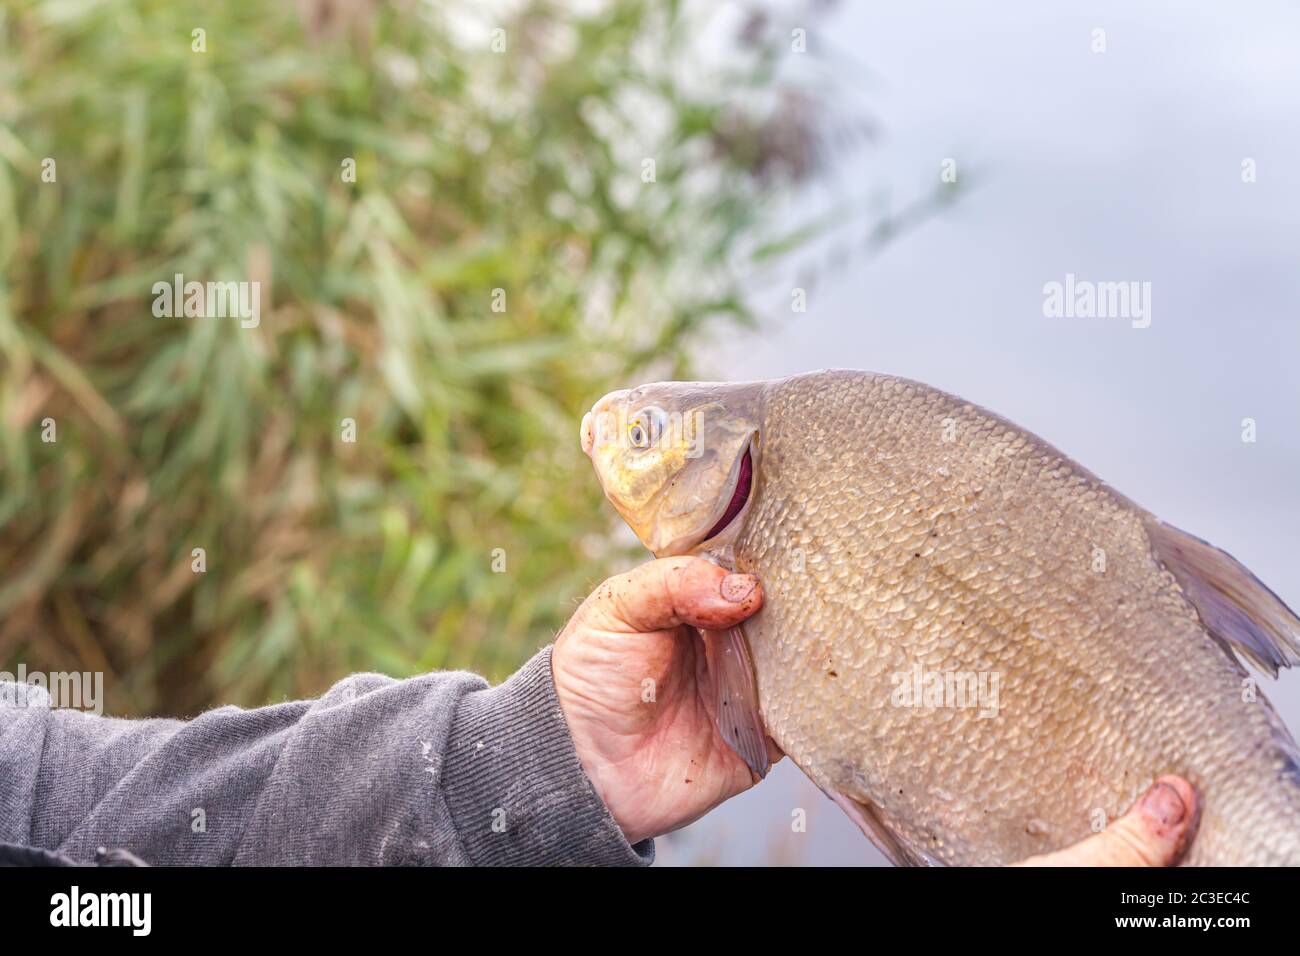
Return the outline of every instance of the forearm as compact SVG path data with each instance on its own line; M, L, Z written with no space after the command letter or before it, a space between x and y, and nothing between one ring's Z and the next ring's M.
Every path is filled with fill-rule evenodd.
M249 710L222 707L187 722L164 720L125 721L30 706L0 705L0 840L46 847L86 861L98 846L120 847L156 864L457 864L638 863L647 859L629 847L580 768L551 684L548 650L499 687L490 689L476 676L446 672L398 681L376 675L355 675L335 685L320 699Z

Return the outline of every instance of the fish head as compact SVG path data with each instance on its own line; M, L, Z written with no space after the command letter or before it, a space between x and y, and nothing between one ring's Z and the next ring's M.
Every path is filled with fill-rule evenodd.
M762 390L761 383L700 383L664 382L613 392L600 399L583 419L580 436L583 450L591 457L604 493L645 546L659 558L721 548L737 535L747 509L754 485Z

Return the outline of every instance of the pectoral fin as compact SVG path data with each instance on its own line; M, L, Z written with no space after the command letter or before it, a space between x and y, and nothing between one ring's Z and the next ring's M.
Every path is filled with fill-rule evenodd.
M1230 555L1189 534L1152 518L1147 525L1155 555L1174 576L1197 611L1205 627L1215 639L1276 678L1279 668L1300 664L1300 619L1266 586Z
M766 776L769 765L765 728L760 715L757 686L747 641L741 628L735 627L725 631L705 630L701 632L704 640L709 671L714 693L714 719L721 736L760 779Z

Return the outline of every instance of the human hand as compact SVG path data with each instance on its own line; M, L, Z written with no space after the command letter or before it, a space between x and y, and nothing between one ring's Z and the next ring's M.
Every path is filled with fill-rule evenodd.
M1101 831L1063 850L1031 857L1014 865L1025 866L1162 867L1177 864L1192 834L1197 814L1196 792L1187 781L1175 776L1163 776L1158 778L1128 812Z
M702 558L678 557L655 560L604 582L587 598L562 631L551 654L554 686L584 770L631 844L679 828L752 785L754 775L714 728L711 691L703 641L694 628L725 629L740 623L762 607L762 588L752 575L730 573ZM768 741L769 759L780 759L780 750Z

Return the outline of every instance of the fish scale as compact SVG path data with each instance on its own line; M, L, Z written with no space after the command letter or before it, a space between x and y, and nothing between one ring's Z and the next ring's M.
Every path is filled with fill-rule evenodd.
M642 404L679 412L701 406L728 442L749 427L754 475L747 506L717 541L678 537L660 555L686 550L756 575L764 582L765 607L744 625L765 731L816 784L838 801L897 863L1004 864L1073 844L1125 811L1160 774L1180 774L1198 788L1200 825L1185 863L1300 864L1300 795L1295 744L1262 694L1243 694L1245 672L1227 645L1287 664L1297 659L1295 616L1231 558L1157 520L1043 441L989 412L926 385L864 372L831 371L757 384L662 383L618 394L618 408L632 416ZM895 692L915 673L926 681L996 679L998 707L900 705ZM656 514L621 500L619 453L593 454L607 495L654 550ZM730 497L724 478L730 463L719 451L718 460L672 465L714 469L719 495ZM1236 611L1252 618L1247 636Z

